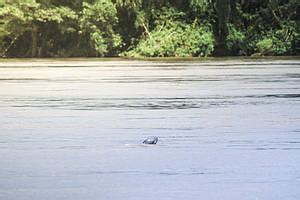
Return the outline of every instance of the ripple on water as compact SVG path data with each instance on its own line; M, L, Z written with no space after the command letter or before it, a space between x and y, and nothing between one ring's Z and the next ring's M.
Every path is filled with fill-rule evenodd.
M8 98L3 98L0 100L2 103L0 106L7 106L19 108L38 108L42 109L45 108L69 110L99 110L116 109L141 110L139 109L148 110L170 110L193 109L199 108L200 109L206 109L214 107L225 107L239 105L259 105L276 103L276 99L290 99L294 101L300 100L300 93L284 93L282 94L273 94L251 95L247 95L241 96L237 95L229 96L209 96L205 97L173 98L101 98L35 98L16 98L12 99Z
M230 140L226 146L228 148L230 148L244 150L265 150L263 151L270 150L300 150L300 141L274 141L254 140L232 140L231 142Z
M171 176L201 176L212 175L223 174L226 172L216 169L191 169L183 170L175 169L172 169L168 170L155 171L139 170L118 170L98 171L90 171L74 172L74 174L79 175L113 175L117 174L128 175L144 175Z

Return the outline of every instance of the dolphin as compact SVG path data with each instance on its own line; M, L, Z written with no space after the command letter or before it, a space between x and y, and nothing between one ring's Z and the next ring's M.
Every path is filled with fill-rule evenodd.
M146 138L143 142L143 144L156 144L158 141L158 137L154 136Z

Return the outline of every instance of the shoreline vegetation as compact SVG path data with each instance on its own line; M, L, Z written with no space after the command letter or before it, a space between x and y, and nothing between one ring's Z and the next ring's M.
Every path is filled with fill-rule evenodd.
M214 60L218 57L222 59L230 59L236 56L239 59L257 59L282 58L281 56L297 56L292 58L299 59L300 42L299 23L299 17L300 3L296 0L256 0L250 1L238 0L122 0L0 0L0 58L68 58L77 59L81 57L90 59L107 57L111 59L155 60L159 59L168 60L191 60L195 59Z

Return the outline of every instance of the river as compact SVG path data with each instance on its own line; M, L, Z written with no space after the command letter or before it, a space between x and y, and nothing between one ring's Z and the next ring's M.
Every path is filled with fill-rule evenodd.
M28 60L1 60L0 66L0 200L56 200L60 199L73 200L197 200L201 199L218 200L300 200L300 59L258 59L196 60L187 61L175 60L169 61L91 60L87 59L69 60ZM160 138L156 145L141 145L144 138L154 135Z

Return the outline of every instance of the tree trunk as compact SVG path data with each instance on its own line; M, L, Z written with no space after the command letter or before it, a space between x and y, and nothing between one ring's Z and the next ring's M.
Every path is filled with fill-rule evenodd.
M216 45L215 52L214 52L216 56L223 56L228 55L228 50L226 46L226 40L228 33L227 22L228 24L231 12L232 4L236 2L233 0L216 0L213 2L215 2L214 6L217 17L216 19L215 30Z
M31 42L32 40L31 47L31 57L35 57L37 54L37 26L35 25L33 25L31 35Z

